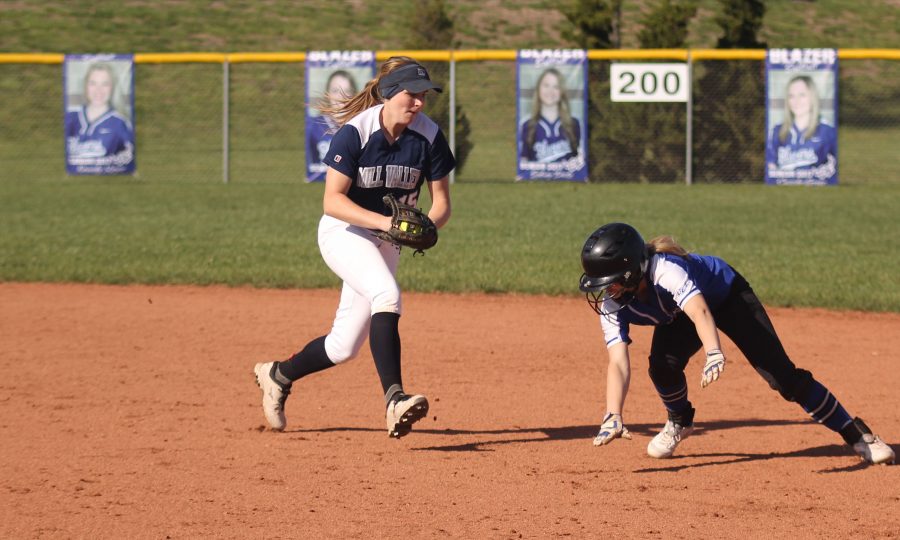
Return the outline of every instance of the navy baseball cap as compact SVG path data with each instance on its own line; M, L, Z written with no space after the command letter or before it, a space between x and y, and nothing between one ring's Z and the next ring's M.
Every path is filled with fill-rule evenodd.
M402 90L415 94L429 90L433 90L437 92L442 92L442 88L436 85L431 81L427 71L424 67L417 63L411 63L402 66L387 74L382 77L379 83L379 92L385 99L389 99L398 93Z

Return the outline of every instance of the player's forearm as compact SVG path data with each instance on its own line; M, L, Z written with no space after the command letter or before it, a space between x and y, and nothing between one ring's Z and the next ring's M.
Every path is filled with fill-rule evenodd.
M703 296L699 294L688 300L684 307L684 311L694 324L698 335L706 352L713 350L721 349L719 337L714 318Z
M451 211L451 205L449 191L449 182L447 176L445 178L429 183L429 187L432 203L427 215L435 224L439 228L443 227L450 219Z
M365 209L354 203L343 193L326 191L323 202L323 209L325 214L354 225L370 229L374 229L386 231L390 228L391 217L382 215Z
M442 227L450 220L451 210L449 199L445 201L434 201L428 213L428 217L433 221L438 228Z
M630 363L627 351L627 345L623 343L619 343L609 350L609 364L607 368L607 391L606 395L607 411L611 413L622 414L630 382Z

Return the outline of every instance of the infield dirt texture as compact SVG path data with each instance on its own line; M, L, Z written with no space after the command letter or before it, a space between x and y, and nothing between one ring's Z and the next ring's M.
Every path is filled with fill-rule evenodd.
M666 418L645 371L650 331L638 328L633 349L633 377L624 420L636 437L597 449L590 444L604 411L606 357L596 318L581 299L536 296L405 294L402 323L405 387L430 397L432 411L407 438L392 441L386 434L380 388L368 348L353 362L299 381L287 403L288 429L283 434L266 430L252 371L255 362L284 358L329 328L338 291L24 284L2 283L0 287L2 354L0 360L0 537L5 538L762 538L900 538L900 467L866 466L832 432L812 423L802 410L773 393L728 341L724 347L730 361L722 379L701 391L697 358L688 367L691 397L697 409L697 432L683 443L674 459L659 461L645 456L646 444ZM900 450L900 315L772 308L771 316L795 362L811 371L891 445Z

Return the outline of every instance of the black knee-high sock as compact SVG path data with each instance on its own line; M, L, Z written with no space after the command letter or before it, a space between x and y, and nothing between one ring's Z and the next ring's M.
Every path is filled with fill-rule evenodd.
M380 312L372 315L370 327L370 346L374 361L385 395L386 402L390 401L394 394L402 391L401 360L401 344L398 327L400 315L395 313Z
M325 350L325 335L313 340L306 345L304 349L294 355L288 360L278 363L276 374L276 381L281 384L286 385L305 376L334 366L335 364L329 359Z

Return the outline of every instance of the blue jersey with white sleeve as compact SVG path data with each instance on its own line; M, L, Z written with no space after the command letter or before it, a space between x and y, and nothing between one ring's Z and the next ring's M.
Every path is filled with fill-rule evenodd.
M449 175L456 163L445 137L436 123L420 111L394 143L389 143L381 127L380 116L383 105L376 105L355 116L335 133L324 161L326 165L353 179L347 196L360 207L389 216L390 212L381 199L390 192L399 200L415 207L421 186L425 181L439 180Z
M673 254L657 253L650 258L644 279L648 284L646 300L636 298L624 307L611 298L604 299L603 311L607 314L601 315L601 323L607 347L623 342L630 343L629 332L630 325L655 326L671 323L689 300L698 294L702 294L710 309L714 310L726 300L735 277L735 271L721 258L706 255L690 254L685 258Z

